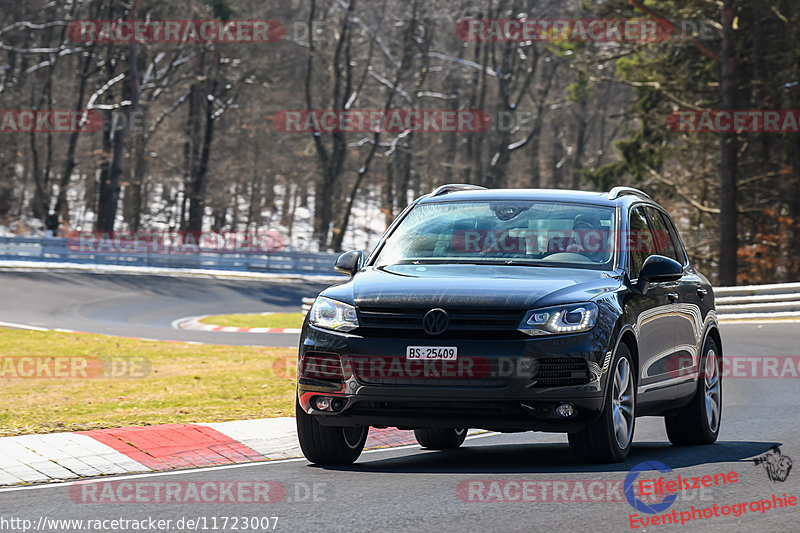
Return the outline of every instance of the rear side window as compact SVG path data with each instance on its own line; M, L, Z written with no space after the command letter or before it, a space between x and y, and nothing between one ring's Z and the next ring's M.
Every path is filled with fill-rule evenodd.
M651 227L655 253L676 260L683 265L683 258L678 253L674 244L666 223L660 210L652 207L645 207Z
M662 216L668 229L671 238L675 249L678 255L678 261L682 264L686 264L688 260L688 255L682 243L681 239L672 219L666 214L662 213Z
M629 251L629 277L632 279L637 279L645 260L651 255L655 254L655 249L652 236L643 207L637 207L631 210L628 240L627 246Z

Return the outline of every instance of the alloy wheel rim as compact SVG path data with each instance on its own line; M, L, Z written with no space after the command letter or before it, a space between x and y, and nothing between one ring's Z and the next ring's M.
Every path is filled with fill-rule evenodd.
M706 414L708 427L714 433L718 430L720 418L721 396L720 378L718 369L716 352L713 349L708 351L705 359L704 372L704 386Z
M627 358L621 358L618 362L615 369L613 381L612 396L612 413L613 427L617 444L620 449L625 449L630 443L632 436L634 422L634 405L633 382L631 375L631 368Z
M350 448L354 449L358 448L364 435L366 428L360 427L351 427L347 428L342 428L342 432L345 444Z

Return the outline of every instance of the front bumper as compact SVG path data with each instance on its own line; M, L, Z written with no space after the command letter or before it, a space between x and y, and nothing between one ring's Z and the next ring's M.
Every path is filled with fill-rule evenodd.
M608 336L595 330L582 334L545 337L472 338L466 339L395 335L367 336L337 333L306 325L301 336L298 400L305 412L316 416L320 424L334 426L364 425L408 429L423 427L464 427L503 431L533 431L576 432L599 415L603 408L606 373L601 370L608 365ZM408 345L419 346L454 346L458 348L458 359L454 362L408 362L405 357ZM564 362L559 368L586 368L586 379L563 379L566 385L553 385L541 375L542 362ZM341 375L335 379L304 371L304 358L333 357L341 360ZM317 410L313 400L317 395L341 399L338 412ZM574 415L567 419L555 413L556 405L569 402L574 408Z

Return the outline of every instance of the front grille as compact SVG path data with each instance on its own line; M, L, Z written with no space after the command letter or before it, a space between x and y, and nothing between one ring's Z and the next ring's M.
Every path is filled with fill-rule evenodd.
M568 386L582 385L590 382L590 376L588 363L586 360L578 358L538 358L534 360L531 377L535 382L535 387Z
M366 357L356 356L351 359L350 364L353 374L361 383L373 385L429 387L448 388L498 388L506 386L509 381L508 377L502 376L498 377L496 370L489 359L477 357L463 358L456 361L428 360L410 360L400 357L382 356Z
M362 383L372 385L396 385L401 386L424 387L451 388L501 388L507 385L508 379L442 379L420 378L387 378L369 377L367 378L358 378Z
M523 316L523 311L510 310L464 309L446 309L449 317L449 331L515 331ZM359 307L357 312L361 328L417 330L423 331L423 317L432 308L403 309L375 307Z

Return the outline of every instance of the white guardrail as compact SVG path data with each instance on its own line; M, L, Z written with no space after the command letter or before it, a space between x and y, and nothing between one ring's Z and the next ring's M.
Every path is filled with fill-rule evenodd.
M714 288L718 318L725 320L773 319L800 319L800 283L787 283L783 284L760 285Z
M38 237L0 237L0 260L24 261L34 263L63 263L93 265L112 265L130 267L149 267L175 269L208 269L245 272L257 272L289 274L325 275L334 276L333 265L339 254L331 253L310 253L281 251L252 253L204 252L198 253L133 253L120 251L92 252L83 252L66 238Z
M245 272L293 273L317 275L333 275L332 266L339 254L321 253L279 252L256 254L209 253L187 254L147 253L85 253L75 250L62 238L0 237L0 259L48 263L57 262L174 268L214 269ZM793 283L714 288L718 316L724 320L792 319L800 320L800 282ZM315 298L303 298L303 311L307 313Z
M302 311L305 315L306 314L310 311L311 307L315 301L317 299L315 298L303 298L302 301Z

